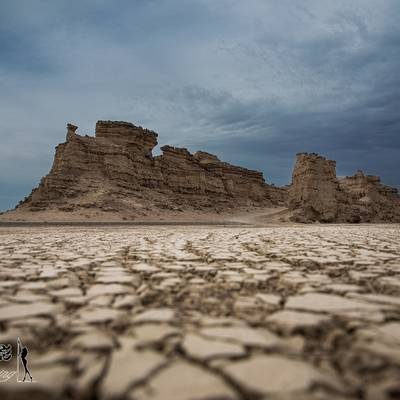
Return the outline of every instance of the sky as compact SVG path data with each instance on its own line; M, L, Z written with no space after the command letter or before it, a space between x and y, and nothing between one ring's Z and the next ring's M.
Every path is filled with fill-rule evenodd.
M282 185L290 183L295 154L299 152L317 152L337 162L337 175L351 175L358 169L380 176L385 184L400 187L400 0L72 0L0 0L0 210L10 209L30 192L49 171L54 157L54 147L65 139L67 121L79 125L78 133L93 135L96 120L124 120L159 132L159 144L153 154L164 144L215 153L224 161L262 171L267 182Z

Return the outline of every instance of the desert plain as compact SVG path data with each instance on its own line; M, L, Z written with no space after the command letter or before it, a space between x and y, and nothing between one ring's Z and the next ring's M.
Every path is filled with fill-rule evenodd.
M0 228L0 343L13 343L18 336L29 349L29 366L34 382L20 383L10 380L0 385L0 397L8 399L212 399L395 399L400 393L400 225L277 225L260 227L252 225L190 226L33 226Z
M0 0L0 400L400 400L400 28L400 0L275 1L271 0L111 1Z

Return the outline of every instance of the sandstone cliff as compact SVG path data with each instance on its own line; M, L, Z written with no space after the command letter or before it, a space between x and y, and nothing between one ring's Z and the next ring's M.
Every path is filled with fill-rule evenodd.
M380 184L380 177L365 175L359 170L354 176L337 179L336 174L336 163L317 154L298 153L292 177L292 183L289 189L288 207L293 211L292 220L300 222L400 222L400 198L396 189Z
M400 197L395 189L381 184L379 177L367 175L359 171L353 176L337 179L336 174L336 163L317 154L298 153L290 187L280 188L265 183L262 173L229 164L220 160L216 155L201 151L191 154L187 149L168 146L161 147L162 155L153 156L152 151L157 144L158 134L127 122L109 121L97 121L94 137L78 135L76 126L68 123L66 141L57 146L53 165L49 173L24 201L20 202L16 209L5 214L1 219L60 220L79 220L86 217L96 220L117 220L156 216L206 214L215 217L216 213L260 209L254 216L257 222L276 222L289 219L299 222L400 222ZM289 208L271 212L265 212L264 208L273 208L278 206Z
M38 186L17 208L37 212L56 210L63 212L77 212L90 209L103 213L111 212L123 214L129 218L144 215L148 215L156 211L195 211L208 210L213 212L244 207L273 206L285 203L286 191L266 184L261 173L232 165L221 161L214 155L203 152L192 154L187 149L168 146L161 147L163 154L159 156L152 156L152 150L157 144L157 133L126 122L98 121L94 137L78 135L76 126L68 124L66 142L57 146L53 165L48 175L42 179Z
M329 222L333 221L337 218L338 210L338 206L339 186L336 177L336 161L328 160L314 153L309 154L305 153L298 154L292 176L292 184L289 191L289 208L295 211L294 215L296 220L303 221L309 220L314 221Z
M381 184L379 176L365 175L362 171L358 171L355 175L339 179L339 186L342 192L346 194L345 202L343 208L343 219L352 222L377 222L381 221L394 222L400 222L400 198L397 189Z

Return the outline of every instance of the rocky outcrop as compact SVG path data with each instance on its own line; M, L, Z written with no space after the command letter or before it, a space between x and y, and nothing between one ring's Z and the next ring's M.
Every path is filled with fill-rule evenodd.
M292 184L289 191L289 208L295 210L294 215L294 219L298 221L310 221L332 222L337 218L338 210L339 185L336 178L336 161L328 160L314 153L298 153L292 177Z
M269 185L265 183L262 173L231 165L221 161L214 155L204 152L190 153L187 149L168 146L161 147L163 154L159 156L152 156L152 150L157 144L157 133L126 122L98 121L94 137L80 135L76 133L77 127L68 123L66 142L57 146L54 162L50 172L18 207L32 211L57 210L68 212L91 209L101 212L121 212L129 216L148 215L157 210L184 211L188 210L199 211L204 210L217 211L245 207L279 205L285 202L286 191Z
M66 221L73 216L97 219L130 219L180 213L216 213L251 209L255 207L287 206L289 211L279 210L279 220L287 220L289 213L291 220L299 222L400 222L400 198L396 189L383 185L377 176L365 175L360 171L353 176L337 179L336 174L336 163L315 153L298 153L290 187L281 188L265 183L262 173L226 163L213 154L201 151L192 154L186 149L166 145L161 148L162 154L154 157L152 152L157 143L158 136L155 132L127 122L111 121L97 121L95 137L77 134L77 126L68 123L66 141L57 146L53 165L48 175L43 178L37 188L10 213L6 213L5 219L22 216L29 219L34 211L36 216L57 219L58 213L67 213Z
M339 186L341 190L346 196L346 200L345 204L342 208L343 212L343 219L350 222L376 222L381 221L396 222L400 222L400 197L396 188L390 187L382 184L378 176L366 175L359 169L355 175L339 179Z
M354 176L337 179L336 174L336 163L317 154L298 153L292 177L292 183L289 189L288 206L293 211L292 220L299 222L384 222L400 222L400 198L396 189L381 184L378 176L365 175L359 170Z

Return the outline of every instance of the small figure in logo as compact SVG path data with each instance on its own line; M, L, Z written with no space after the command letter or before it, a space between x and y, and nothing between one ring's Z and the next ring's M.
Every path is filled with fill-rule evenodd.
M28 351L27 347L22 345L20 340L18 337L17 341L18 345L18 354L21 360L24 367L25 372L24 375L23 382L25 381L27 373L29 376L31 381L31 383L33 379L31 375L27 366L27 359Z

